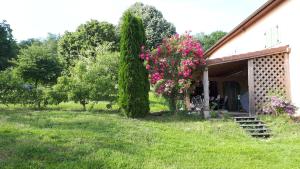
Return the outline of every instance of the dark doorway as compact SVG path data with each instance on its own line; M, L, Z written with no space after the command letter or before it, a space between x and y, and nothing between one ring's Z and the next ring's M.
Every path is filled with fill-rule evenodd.
M200 83L191 94L191 98L197 96L202 96L203 94L203 87L202 83Z
M239 83L232 81L228 81L223 83L224 90L224 96L226 96L228 97L227 106L226 106L229 111L239 111L240 107L240 104L238 96L240 95L240 87Z
M218 92L218 83L215 81L210 81L209 84L209 96L212 97L216 98L217 97L219 93ZM203 85L201 81L199 84L191 94L191 98L195 96L199 96L197 95L203 96Z
M217 88L218 85L216 81L209 81L209 96L212 97L216 98L217 97L219 93L218 92L218 86Z

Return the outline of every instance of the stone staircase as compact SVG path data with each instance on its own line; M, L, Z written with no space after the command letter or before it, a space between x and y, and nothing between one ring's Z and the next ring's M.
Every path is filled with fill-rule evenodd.
M235 123L236 121L239 125L241 127L246 131L252 136L255 137L264 138L268 138L271 136L270 129L269 130L265 123L260 120L256 117L252 117L246 116L248 117L243 116L241 117L234 117Z

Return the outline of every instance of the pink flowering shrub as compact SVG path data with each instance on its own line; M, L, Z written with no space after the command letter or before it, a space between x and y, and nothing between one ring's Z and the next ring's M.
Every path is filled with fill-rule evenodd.
M274 96L270 96L270 101L264 105L263 110L264 113L267 114L273 114L278 115L276 114L281 114L288 113L286 114L291 115L295 114L296 110L297 110L296 106L295 106L288 101L283 97L272 95Z
M192 72L203 65L205 65L205 60L203 56L203 50L201 44L197 41L192 38L192 36L187 33L181 36L177 34L167 39L163 40L161 45L157 46L157 48L152 51L146 50L142 46L142 52L139 57L144 60L146 69L149 71L149 76L151 84L155 87L155 92L168 98L169 100L171 110L174 110L174 105L176 108L176 102L181 94L182 96L186 90L190 86L192 77Z

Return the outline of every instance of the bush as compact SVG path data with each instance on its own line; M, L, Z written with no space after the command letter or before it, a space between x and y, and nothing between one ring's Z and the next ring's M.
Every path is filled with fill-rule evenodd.
M272 95L274 96L270 96L270 101L265 104L263 108L263 112L266 114L274 114L276 115L281 114L285 114L292 115L296 113L297 107L295 106L289 101L286 98L278 96Z
M142 52L139 57L145 60L146 67L150 74L150 83L155 87L155 92L165 97L169 104L168 104L171 111L173 112L178 110L177 101L182 99L184 95L188 95L188 89L192 82L192 73L206 63L203 54L203 50L201 44L195 40L187 33L180 36L177 34L167 39L163 40L162 44L152 51L146 50L142 47Z
M142 61L139 57L140 52L140 46L145 45L145 34L142 22L139 18L134 17L130 12L125 12L123 18L124 19L121 28L120 54L119 81L119 105L120 107L128 117L142 117L149 113L149 94L150 87L148 79L148 75Z
M52 86L52 87L47 89L45 92L45 97L47 100L49 104L53 104L57 105L63 102L69 101L68 100L68 88L67 90L68 83L68 79L67 79L63 76L61 77L59 77L57 81L58 81L56 85Z
M34 105L40 107L42 103L47 104L47 100L45 97L45 92L44 94L45 87L41 86L37 88L34 86L28 83L26 83L14 73L14 70L7 70L0 73L0 103L8 105L9 104L13 104Z
M22 81L21 79L16 77L10 69L7 69L7 70L0 72L0 103L5 104L13 103L14 104L19 102L20 98L21 97L19 97L22 90Z

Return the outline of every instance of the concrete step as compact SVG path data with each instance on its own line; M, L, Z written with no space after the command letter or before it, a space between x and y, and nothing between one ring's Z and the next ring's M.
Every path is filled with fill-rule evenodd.
M257 137L266 138L270 137L271 135L270 131L264 122L263 122L256 117L235 117L235 122L239 124L239 126L243 128L246 131L253 137Z
M252 133L261 133L270 132L270 129L266 128L245 128L246 131Z
M260 124L264 123L259 120L242 120L238 121L235 121L241 124Z
M264 124L241 124L240 127L247 128L266 128L266 125Z
M253 116L254 117L248 117L250 116L246 117L234 117L235 121L239 121L252 120L257 120L257 117Z
M235 118L236 117L245 117L249 116L249 113L241 112L225 112L230 116L231 116Z
M261 137L268 138L273 134L269 133L251 133L250 135L254 137Z

